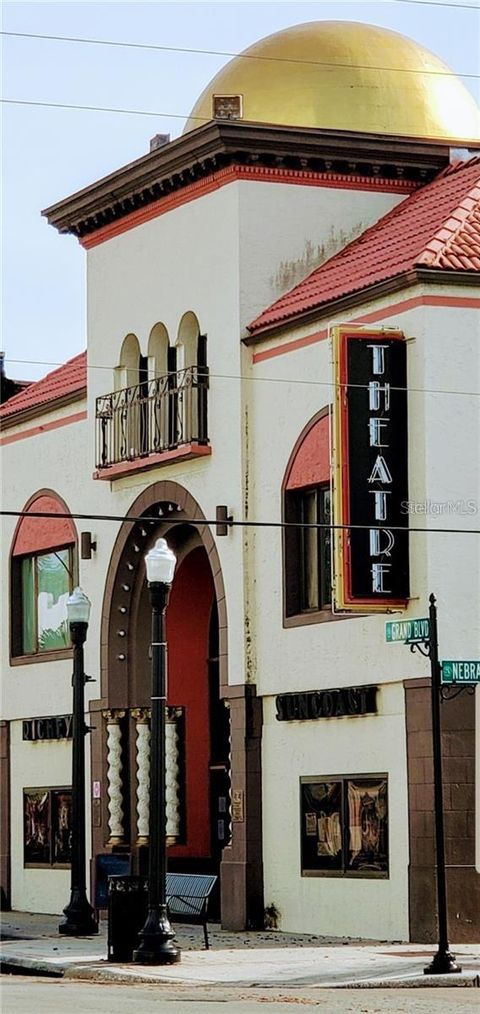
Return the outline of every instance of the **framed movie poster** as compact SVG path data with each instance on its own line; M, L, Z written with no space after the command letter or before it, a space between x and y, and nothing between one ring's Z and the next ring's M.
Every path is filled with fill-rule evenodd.
M33 788L23 790L24 836L24 863L25 867L38 866L69 866L71 859L71 788Z

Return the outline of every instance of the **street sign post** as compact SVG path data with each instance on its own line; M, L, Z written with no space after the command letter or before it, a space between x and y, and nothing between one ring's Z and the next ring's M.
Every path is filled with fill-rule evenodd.
M442 678L442 683L450 683L473 684L480 683L480 660L469 661L451 660L441 662Z
M436 866L437 907L439 938L438 949L431 963L423 969L429 975L462 972L449 948L448 936L444 818L443 803L442 754L440 708L440 699L446 700L462 692L473 693L472 684L480 684L480 660L472 661L450 660L440 663L438 656L438 633L436 600L432 593L429 597L429 617L386 622L385 636L387 643L402 643L408 645L412 653L416 650L430 659L431 683L433 770ZM450 688L441 684L454 684Z
M430 622L428 617L424 618L395 621L387 621L385 627L385 635L387 643L402 643L407 644L422 643L428 641L430 633Z

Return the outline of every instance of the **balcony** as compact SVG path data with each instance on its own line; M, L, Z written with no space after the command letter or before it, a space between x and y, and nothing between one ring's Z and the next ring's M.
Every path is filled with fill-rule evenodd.
M210 454L207 408L208 367L193 366L96 398L96 468L94 478L108 480L164 464Z

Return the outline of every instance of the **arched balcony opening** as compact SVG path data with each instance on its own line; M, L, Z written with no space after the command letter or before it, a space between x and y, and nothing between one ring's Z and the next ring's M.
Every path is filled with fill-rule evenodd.
M180 321L175 349L175 365L177 376L178 399L177 404L177 430L186 429L196 433L196 438L200 444L205 444L207 440L208 425L207 412L208 371L207 358L207 338L201 331L197 316L191 311L187 311Z
M136 335L128 334L123 342L119 364L115 372L115 391L98 399L96 407L97 433L96 478L112 478L169 461L209 454L207 414L208 371L206 353L206 336L201 334L197 317L190 311L181 318L176 344L171 346L165 325L157 322L150 332L146 355L142 354Z

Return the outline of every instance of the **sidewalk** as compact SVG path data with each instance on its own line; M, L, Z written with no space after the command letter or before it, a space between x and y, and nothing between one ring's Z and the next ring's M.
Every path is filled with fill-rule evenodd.
M464 944L451 948L463 973L429 977L422 972L436 950L435 946L329 938L272 931L231 933L213 924L209 929L210 951L203 950L203 932L201 927L174 926L182 954L181 963L168 967L107 963L106 921L101 922L99 936L79 938L61 937L58 933L59 916L14 912L2 914L1 966L5 973L43 975L102 981L212 985L231 985L246 987L299 986L348 988L435 986L480 986L480 946Z

